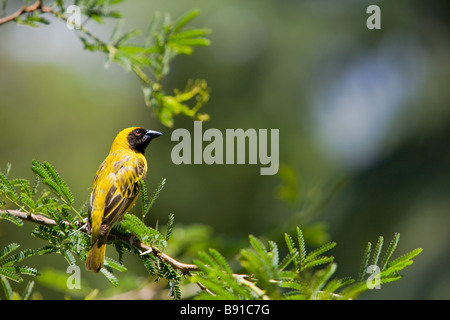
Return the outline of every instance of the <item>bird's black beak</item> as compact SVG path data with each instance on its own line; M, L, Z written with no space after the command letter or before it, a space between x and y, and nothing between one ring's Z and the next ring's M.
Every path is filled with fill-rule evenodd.
M147 136L151 139L157 138L158 137L162 135L163 134L157 131L149 130L147 130L146 135Z

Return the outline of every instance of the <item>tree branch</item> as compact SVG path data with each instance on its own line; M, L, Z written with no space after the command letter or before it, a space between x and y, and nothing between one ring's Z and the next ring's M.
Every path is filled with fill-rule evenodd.
M39 11L46 12L52 12L52 11L51 7L46 6L42 6L42 4L41 0L37 0L34 4L28 6L24 5L18 10L12 14L3 18L0 18L0 25L14 20L22 14L31 12L39 10Z
M18 210L0 210L0 213L8 213L12 215L25 221L27 221L47 226L56 226L57 224L54 220L42 215L38 214L29 213Z
M147 245L137 240L134 240L130 237L114 234L112 230L109 235L108 240L113 240L118 239L129 242L135 247L141 251L141 255L146 254L151 254L158 258L162 261L169 264L174 268L180 271L182 274L187 275L191 272L199 271L198 267L193 264L186 264L179 261L162 252L157 249ZM8 213L12 215L25 221L36 223L41 225L50 226L57 226L57 223L52 219L40 214L36 214L24 212L19 210L0 210L0 213ZM83 232L87 232L86 228L80 228ZM68 225L70 223L64 222ZM81 221L79 225L81 227Z
M190 272L199 271L198 267L193 264L187 264L180 262L166 254L153 247L147 245L137 240L132 241L130 237L123 236L110 233L110 237L114 239L119 239L125 241L132 242L132 245L142 251L141 255L147 254L151 254L160 259L164 262L170 264L174 268L178 270L183 274L188 275Z

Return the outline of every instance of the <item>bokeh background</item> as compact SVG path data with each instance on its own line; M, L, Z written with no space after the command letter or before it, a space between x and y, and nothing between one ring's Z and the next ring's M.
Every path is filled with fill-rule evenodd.
M138 79L118 66L105 67L103 54L84 51L81 41L61 22L50 18L51 24L34 29L10 23L0 26L0 168L12 163L11 177L33 179L30 160L48 161L54 165L72 189L80 207L87 198L95 171L106 155L117 132L126 127L138 125L163 132L164 136L152 143L147 154L150 166L147 184L153 189L162 177L167 178L166 185L150 214L149 224L165 223L170 212L175 214L176 226L180 228L179 239L189 238L189 230L199 237L193 248L216 245L232 258L250 233L275 240L281 245L283 232L292 232L297 225L305 229L310 244L315 245L331 240L339 243L332 252L338 264L337 276L356 276L366 242L376 242L379 235L384 236L386 245L396 231L401 234L397 255L421 247L424 251L404 273L406 279L363 294L363 299L450 299L450 105L450 1L339 1L259 0L238 1L178 0L126 1L118 6L126 18L125 29L145 29L155 11L168 12L175 18L196 7L202 11L191 26L212 28L211 47L197 48L192 56L177 57L166 82L168 88L182 87L188 79L205 78L212 89L210 100L203 110L212 117L202 128L280 129L280 175L260 176L259 165L173 165L170 151L176 143L169 139L175 128L193 129L192 120L176 117L174 129L163 127L145 105ZM6 222L0 224L0 248L11 242L37 248L43 245L29 235L30 224L20 229ZM42 269L67 265L60 256L32 257L26 264ZM368 30L366 7L376 3L381 9L381 30ZM111 287L104 277L88 274L83 271L83 280L104 291ZM108 40L114 24L97 25L91 22L87 27L101 38ZM36 290L45 298L60 298L65 294L47 288L44 282L37 282ZM146 274L142 267L129 261L130 274ZM132 289L135 280L124 274L123 287ZM20 1L8 1L11 11Z

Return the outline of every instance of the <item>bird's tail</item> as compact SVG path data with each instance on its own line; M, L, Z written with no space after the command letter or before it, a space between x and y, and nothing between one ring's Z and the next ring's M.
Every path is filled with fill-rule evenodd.
M88 254L87 258L85 262L85 266L86 270L92 271L96 273L100 271L100 270L103 266L104 262L106 247L106 242L97 240L92 246L92 247Z

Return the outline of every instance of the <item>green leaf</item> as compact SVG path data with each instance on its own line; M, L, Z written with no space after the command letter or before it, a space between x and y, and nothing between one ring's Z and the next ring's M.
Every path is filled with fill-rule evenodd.
M30 23L33 22L38 22L47 25L51 23L46 19L40 16L28 16L27 20L25 21ZM38 26L36 25L32 24L34 25L32 26Z
M140 258L144 266L151 275L156 275L157 273L156 266L155 268L155 263L157 258L152 255L139 255Z
M10 171L12 166L11 163L7 162L9 163L6 163L4 174L5 177L7 177Z
M148 194L147 187L144 180L140 178L139 183L140 192L141 200L141 206L142 220L144 220L148 205L149 200L148 199Z
M201 38L172 38L170 44L176 48L178 46L192 47L193 46L209 46L211 42L210 41L209 39Z
M7 198L13 202L16 203L18 202L19 198L14 188L11 183L6 177L6 176L1 173L0 174L0 194L3 193L4 193Z
M190 11L178 20L174 25L173 32L176 33L197 16L200 12L198 9L195 9Z
M407 262L415 257L420 254L423 250L422 248L418 248L414 250L406 254L405 254L398 258L388 263L389 264L385 267L388 268L392 268L400 265L403 263Z
M15 266L14 269L16 272L20 272L20 274L26 275L30 275L34 276L38 275L38 273L37 269L31 267L25 266Z
M400 234L399 233L395 233L394 236L394 238L392 239L386 252L380 267L382 271L385 268L391 257L397 246L400 236Z
M137 37L140 33L141 32L139 29L135 29L125 33L121 36L114 42L114 46L118 47L122 45L122 43L123 43L134 37Z
M20 196L20 201L24 204L30 208L31 212L35 212L36 206L36 204L30 196L26 193L21 193Z
M308 285L294 280L290 281L283 281L280 285L281 287L286 288L292 289L298 292L305 292L309 291L309 289Z
M76 264L76 260L74 256L71 251L67 250L60 250L60 251L62 255L68 263L70 265L74 265Z
M63 195L62 191L58 185L53 179L52 175L48 170L45 165L41 164L40 162L36 160L32 160L32 171L41 178L43 183L50 187L54 193L60 197L64 196Z
M209 253L216 263L216 265L220 267L226 274L231 275L232 275L232 271L229 266L224 257L215 249L210 248L209 251Z
M152 47L154 44L154 39L156 32L157 34L157 29L161 24L162 19L162 15L161 12L155 12L153 16L150 24L147 30L145 37L145 47Z
M47 170L47 171L51 176L52 177L54 182L58 185L59 189L66 198L69 204L72 205L74 202L74 198L69 188L65 182L60 176L54 167L49 163L44 161L44 165Z
M206 277L202 277L198 275L195 275L189 279L195 283L201 283L204 287L208 288L209 291L213 293L213 296L205 292L201 292L197 298L201 298L211 300L215 299L216 300L236 300L240 298L234 294L229 290L219 281L215 281L215 278ZM199 261L194 261L198 266L202 263Z
M295 267L295 269L298 273L300 271L300 267L299 269L300 264L298 252L297 248L295 248L295 244L292 238L289 234L285 233L285 241L287 245L289 252L294 259L293 259Z
M371 246L372 246L371 242L368 242L365 250L363 256L359 273L358 280L360 282L362 282L366 273L367 268L370 257L371 251Z
M298 227L297 226L297 231L299 247L299 263L302 264L303 264L306 257L306 253L305 240L303 236L303 234L300 228Z
M278 267L280 271L283 271L285 269L294 261L295 269L296 272L298 272L298 268L296 264L295 266L295 263L298 253L296 250L294 253L290 253L285 256L281 262Z
M105 257L105 261L107 265L108 266L121 272L126 272L127 270L127 268L121 264L122 263L116 261L111 258L107 257Z
M190 38L200 38L207 35L211 33L211 29L194 29L190 30L187 30L182 32L176 33L171 35L171 40L176 40Z
M252 235L249 235L249 241L251 245L260 256L265 256L266 254L266 248L262 242L256 237Z
M312 285L313 289L317 292L317 291L322 289L330 278L335 272L338 266L334 263L330 263L327 267L314 273L314 279Z
M332 293L336 292L339 289L344 286L349 285L355 282L355 280L350 277L344 277L346 278L338 279L336 278L334 279L329 282L328 283L324 289L325 292Z
M129 230L143 243L152 246L154 246L160 250L162 250L166 247L167 243L164 236L156 230L152 228L145 225L139 218L134 215L130 214L125 214L125 215L121 223L123 227Z
M270 266L271 266L273 270L277 270L279 265L279 252L278 247L275 242L269 240L268 242L269 248L267 253L270 258Z
M317 258L311 261L304 263L301 270L303 271L309 268L315 267L321 265L330 263L334 261L334 257L333 256L327 257L329 256L327 256L323 257Z
M29 281L27 285L22 294L22 299L24 300L28 300L34 287L35 282L33 281Z
M161 192L165 185L166 179L162 177L156 189L152 195L148 202L148 205L145 214L147 214L149 210L150 210L154 203L158 198Z
M1 283L4 290L5 294L7 300L12 300L13 296L13 292L11 287L7 279L3 274L0 278ZM1 274L1 269L0 271L0 276Z
M11 214L6 212L7 213L0 213L0 219L3 219L9 221L13 223L17 226L23 226L23 221L19 218Z
M125 23L125 19L120 19L116 24L111 35L110 39L110 43L114 45L115 46L117 46L117 42L120 37L120 35L119 35L121 32Z
M0 268L0 276L1 276L16 282L19 283L23 281L23 278L12 269L14 268Z
M323 259L318 257L318 256L335 247L336 243L335 242L331 242L326 244L325 244L318 248L308 254L307 255L304 260L304 264L310 264L316 260ZM316 265L314 264L313 264L311 265ZM305 269L305 267L302 268Z
M113 286L117 287L119 284L119 283L118 279L114 276L112 272L108 271L105 267L102 267L100 270L103 275L110 281Z
M3 249L0 253L0 275L9 279L16 282L23 282L22 274L27 275L37 275L37 270L33 268L25 266L19 266L15 264L35 254L35 250L27 249L25 250L13 255L9 255L20 246L16 243L11 243Z
M174 214L170 213L169 216L169 218L167 226L166 235L165 237L166 241L169 241L171 235L173 230L174 224Z
M10 182L12 186L19 188L19 190L25 193L30 197L34 196L30 189L30 183L28 180L24 179L11 179Z
M20 245L16 243L11 243L5 247L1 252L0 250L0 260L2 259L18 248ZM0 265L2 265L1 263L0 261Z
M0 266L10 266L18 262L20 262L29 257L35 255L35 251L31 249L26 249L16 254L12 255L5 259L1 261L0 262Z
M372 258L371 265L377 265L378 263L379 256L380 256L384 241L384 238L381 236L380 235Z

